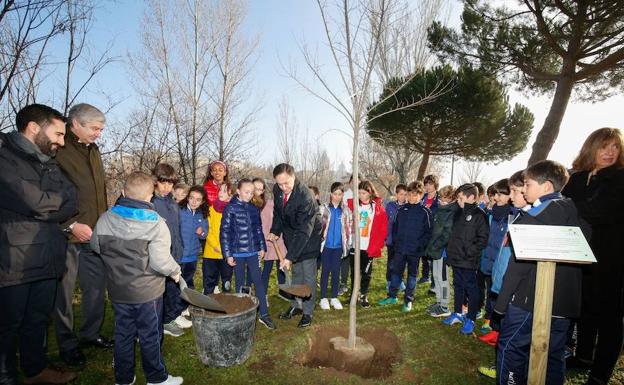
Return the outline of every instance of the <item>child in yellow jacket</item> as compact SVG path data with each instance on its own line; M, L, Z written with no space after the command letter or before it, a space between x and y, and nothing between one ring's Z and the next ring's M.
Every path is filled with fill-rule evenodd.
M209 227L203 254L203 260L202 267L204 294L210 294L215 292L216 287L218 290L219 276L221 279L221 288L223 292L229 292L231 287L231 283L233 272L233 268L227 264L227 261L223 259L219 238L222 214L225 207L229 202L232 195L228 186L224 185L219 189L218 199L213 202L209 208Z

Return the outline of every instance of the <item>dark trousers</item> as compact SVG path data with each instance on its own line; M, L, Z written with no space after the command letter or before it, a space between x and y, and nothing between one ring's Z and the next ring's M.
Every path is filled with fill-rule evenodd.
M430 278L430 274L431 266L430 267L431 262L431 258L424 256L422 262L422 274L421 278L425 279L429 279Z
M268 309L265 289L262 280L259 264L258 254L250 257L234 258L236 264L233 269L234 271L236 288L235 286L236 293L239 293L243 283L247 284L247 281L251 281L255 287L255 294L259 301L259 309L261 317L269 314Z
M55 278L0 288L0 308L2 312L0 319L0 380L2 384L15 384L17 376L17 346L19 346L20 360L20 367L25 377L33 377L40 373L48 364L46 356L47 350L47 333L50 316L54 308L54 299L58 282Z
M89 243L68 243L66 258L67 271L58 285L54 312L55 318L55 328L58 345L61 352L67 352L78 348L78 339L74 332L73 298L76 280L78 277L81 291L81 323L78 335L81 340L96 340L99 336L105 314L105 302L106 268L100 256L91 249Z
M342 248L329 248L325 247L321 253L322 266L320 282L320 292L321 298L327 298L327 290L330 274L332 283L331 290L331 298L337 298L339 289L340 271L340 265L343 252Z
M226 259L214 259L204 258L202 262L203 286L203 294L212 294L219 281L221 277L222 292L229 292L231 288L231 283L233 272L232 267L228 265Z
M395 256L395 247L392 245L387 245L387 261L386 268L387 266L386 273L386 281L389 282L392 280L392 276L393 260Z
M181 269L181 274L186 283L189 288L193 289L195 288L194 283L194 276L196 271L197 265L197 261L192 261L194 262L184 262L180 263Z
M348 256L347 257L343 257L340 262L340 286L344 288L348 288L348 280L350 275L351 269L351 261L353 257L353 249L351 249Z
M495 294L491 292L492 282L492 276L487 274L482 273L479 269L477 274L477 278L479 291L479 299L478 310L485 308L485 319L491 319L492 314L493 310L493 306L495 299Z
M282 284L285 283L285 274L279 267L279 261L275 260L268 260L270 261L265 260L263 263L262 275L262 279L265 290L268 294L269 281L272 269L275 264L276 267L278 284Z
M414 298L414 293L417 283L418 270L420 257L411 255L407 255L399 253L396 253L393 260L392 272L392 276L389 293L389 297L396 298L398 293L402 277L407 265L408 276L405 294L405 302L413 302Z
M527 383L530 350L532 331L533 314L513 305L509 304L507 311L502 321L497 347L497 383L502 385L513 384L521 385ZM563 385L565 380L565 344L567 332L570 323L569 319L552 317L551 322L551 327L546 378L546 385Z
M453 267L454 306L454 312L461 314L462 312L462 306L466 297L468 298L468 309L467 318L475 322L478 308L479 298L478 299L479 292L477 284L477 269L468 269L456 267Z
M594 362L590 371L590 377L606 383L610 379L621 352L624 338L623 330L624 300L622 271L616 268L610 269L601 268L598 264L587 267L583 277L582 313L577 325L577 342L576 357Z
M171 278L167 277L165 283L165 291L163 295L163 321L165 324L169 323L177 318L184 310L188 305L180 296L181 292L178 283L174 282Z
M361 249L360 254L360 271L361 275L360 286L360 295L367 295L372 275L373 267L373 258L368 256L367 252ZM350 254L351 268L351 282L353 288L354 274L354 254Z
M126 304L112 302L115 315L115 331L114 360L115 382L119 384L128 384L132 382L135 374L135 338L139 338L142 366L147 382L158 383L165 381L168 375L163 359L160 342L163 335L162 317L163 309L163 300L161 296L157 299L143 304Z

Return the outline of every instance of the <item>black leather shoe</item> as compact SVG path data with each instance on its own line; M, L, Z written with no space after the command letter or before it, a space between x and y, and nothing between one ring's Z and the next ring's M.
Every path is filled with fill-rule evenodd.
M60 355L61 359L68 365L74 367L80 367L86 365L86 358L80 349L76 348L76 349L66 352L61 352Z
M304 314L298 324L298 328L306 328L312 325L312 318L310 315L306 315Z
M280 314L279 317L280 319L284 320L288 320L295 316L296 316L303 313L302 309L291 307L285 312Z
M103 336L99 336L97 339L88 341L83 341L82 344L84 346L88 346L100 348L104 349L108 349L113 348L114 344L113 340L111 340Z

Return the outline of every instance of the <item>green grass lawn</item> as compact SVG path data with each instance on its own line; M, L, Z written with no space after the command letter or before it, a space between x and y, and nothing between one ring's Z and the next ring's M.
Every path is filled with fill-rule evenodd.
M474 337L464 336L459 333L459 326L449 327L443 325L441 321L424 314L424 310L434 299L423 286L418 288L414 310L408 314L401 313L399 305L380 307L375 303L385 296L385 257L375 262L370 298L372 306L367 309L358 308L358 327L362 329L369 328L384 328L396 334L399 339L402 359L395 365L391 376L383 380L364 379L332 369L303 367L299 362L308 348L308 342L318 328L333 327L346 327L348 320L347 297L341 299L346 308L341 311L323 311L317 306L314 316L313 327L303 330L295 328L298 320L280 321L277 315L288 307L288 303L278 298L274 274L271 279L270 296L270 312L277 325L277 331L270 331L258 323L252 355L245 363L236 367L215 369L204 366L197 356L193 335L189 328L185 335L179 338L165 337L164 350L165 362L170 374L183 376L185 384L353 384L491 384L495 381L480 376L476 370L478 366L493 363L494 350ZM112 366L112 352L89 348L85 350L88 362L75 384L115 384ZM102 334L111 336L113 331L113 313L109 303ZM53 329L51 327L49 354L52 361L59 361ZM622 360L610 384L624 384L624 364ZM582 384L586 376L581 373L569 373L567 384ZM146 384L140 368L140 360L137 348L137 384ZM199 266L196 277L197 287L201 287L201 269Z

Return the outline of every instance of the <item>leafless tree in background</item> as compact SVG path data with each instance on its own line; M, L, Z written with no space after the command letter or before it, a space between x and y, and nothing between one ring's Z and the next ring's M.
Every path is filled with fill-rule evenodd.
M64 10L65 0L46 0L23 2L16 2L12 0L4 0L0 4L0 131L13 127L13 116L22 106L35 101L40 80L38 73L44 65L46 52L52 39L65 31L67 20Z
M358 184L360 137L361 130L368 124L367 113L373 95L381 90L382 85L375 75L375 70L378 66L381 39L388 24L387 19L395 1L391 0L361 0L351 2L347 0L331 2L335 6L331 7L324 1L316 0L325 31L325 37L331 60L331 71L337 75L333 78L322 65L308 46L301 44L301 51L307 71L312 77L311 81L302 78L292 66L285 69L289 76L304 89L327 104L344 117L351 129L350 135L353 139L353 164L354 184ZM354 285L350 303L349 331L348 346L352 349L356 349L356 313L360 282L360 246L359 237L355 237L354 278ZM435 92L423 100L417 100L398 109L410 108L435 97ZM357 194L354 194L354 219L356 224L359 217L359 203ZM397 90L404 86L399 84ZM389 98L395 93L391 92Z
M136 79L134 86L145 100L144 106L155 106L152 112L145 107L141 114L153 115L152 135L156 134L157 142L163 141L173 146L157 145L158 150L169 151L163 156L176 166L182 179L191 184L200 183L206 174L206 166L212 158L232 162L241 161L254 145L251 129L251 124L259 109L258 105L253 103L251 97L250 72L257 44L257 37L248 38L241 26L246 15L246 3L241 0L223 2L215 0L208 1L188 0L183 3L172 0L152 0L146 8L141 52L130 56L131 67ZM142 146L132 149L141 152Z

